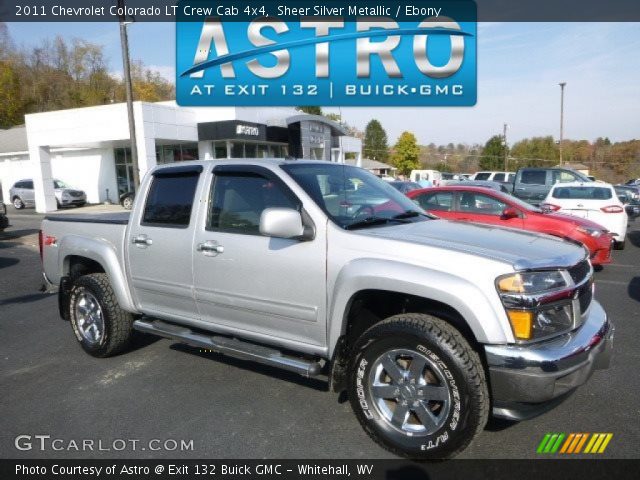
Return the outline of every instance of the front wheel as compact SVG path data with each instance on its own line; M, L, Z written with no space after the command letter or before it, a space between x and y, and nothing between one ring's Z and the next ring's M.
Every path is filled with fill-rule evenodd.
M614 245L613 246L615 250L624 250L626 245L626 238L621 241L614 241Z
M127 347L133 334L132 324L133 320L132 315L120 308L106 273L95 273L78 277L72 285L69 297L69 316L76 338L84 350L91 355L97 357L109 357L121 352Z
M20 197L15 197L12 202L13 205L16 210L19 210L24 208L25 206L24 202L22 201Z
M489 395L484 371L480 358L460 333L449 324L433 316L422 314L401 314L389 318L366 331L355 345L349 373L349 398L357 417L365 431L379 444L398 455L419 459L439 459L452 457L463 450L485 426L489 411Z

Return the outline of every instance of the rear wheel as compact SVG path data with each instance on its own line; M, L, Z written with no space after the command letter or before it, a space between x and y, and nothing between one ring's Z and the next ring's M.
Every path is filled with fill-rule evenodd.
M25 207L24 203L20 197L16 196L13 200L12 203L15 209L19 210L24 208Z
M133 319L131 314L121 309L117 301L107 275L103 273L94 273L77 278L72 285L69 296L69 316L73 330L80 345L89 354L96 357L109 357L121 352L127 347L133 334L132 324Z
M450 458L462 451L486 424L489 411L489 396L483 367L479 357L460 333L449 324L440 319L424 314L402 314L391 317L367 330L357 342L349 373L349 398L357 417L365 431L379 444L398 455L421 459Z

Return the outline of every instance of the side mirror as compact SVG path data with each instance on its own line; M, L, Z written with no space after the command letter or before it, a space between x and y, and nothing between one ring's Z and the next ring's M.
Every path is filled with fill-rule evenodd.
M304 227L302 221L301 213L296 210L288 208L267 208L262 212L260 220L259 230L262 235L270 237L283 238L298 238L303 236L304 232Z
M518 212L515 208L512 207L508 207L503 210L501 217L504 220L506 220L519 217L519 213Z

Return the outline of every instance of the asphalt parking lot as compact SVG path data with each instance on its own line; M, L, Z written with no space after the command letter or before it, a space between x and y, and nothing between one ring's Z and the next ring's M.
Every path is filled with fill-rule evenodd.
M107 359L95 359L85 354L76 343L69 324L58 318L56 296L40 293L41 279L36 233L41 217L32 213L10 213L11 226L0 238L0 458L323 458L391 458L390 454L375 445L360 428L346 400L326 390L325 383L186 347L166 339L140 338L129 353ZM522 423L492 422L463 454L462 458L533 458L540 439L548 432L612 432L613 438L603 456L610 458L637 458L640 441L640 376L638 370L640 359L640 221L631 222L626 251L613 251L613 263L596 274L596 295L615 323L614 359L609 371L596 371L590 381L555 409L535 419ZM18 435L50 435L64 449L40 451L35 441L31 450L19 450L13 445ZM193 443L189 451L152 451L147 447L154 438L163 442L168 439ZM72 440L79 443L88 438L111 450L81 452L67 446ZM114 439L137 440L136 451L112 449Z

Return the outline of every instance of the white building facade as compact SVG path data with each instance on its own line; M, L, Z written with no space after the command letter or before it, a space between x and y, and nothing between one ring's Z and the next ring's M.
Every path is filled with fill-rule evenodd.
M302 158L341 162L347 159L360 165L362 147L360 139L349 136L343 126L322 116L308 115L291 108L221 107L190 108L178 106L173 102L150 103L134 102L134 112L139 171L141 179L147 171L159 164L199 159L260 158ZM25 115L25 126L0 132L0 183L5 203L11 202L9 190L17 180L33 179L37 212L47 212L57 210L52 180L57 179L77 189L85 190L88 203L118 202L121 195L133 189L133 178L126 104L108 105Z

